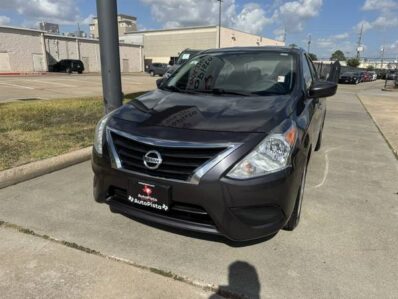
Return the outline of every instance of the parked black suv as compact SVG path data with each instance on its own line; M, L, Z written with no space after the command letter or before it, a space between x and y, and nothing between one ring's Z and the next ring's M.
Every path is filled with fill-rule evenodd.
M49 67L50 72L64 72L69 73L76 72L80 74L82 74L85 70L83 62L80 60L64 59Z
M360 84L359 83L361 82L362 78L360 73L354 72L345 72L340 76L339 83Z
M162 76L166 73L168 65L163 63L153 63L148 67L147 72L152 76L153 76L157 75Z
M180 229L223 235L230 239L240 241L256 239L277 233L282 228L293 230L299 223L308 163L313 151L320 149L326 110L325 97L333 96L338 88L336 83L319 80L312 62L303 50L281 47L255 47L209 50L200 54L183 65L167 80L160 79L158 89L141 96L104 117L97 125L92 161L94 173L94 195L96 200L110 205L111 210L135 218Z

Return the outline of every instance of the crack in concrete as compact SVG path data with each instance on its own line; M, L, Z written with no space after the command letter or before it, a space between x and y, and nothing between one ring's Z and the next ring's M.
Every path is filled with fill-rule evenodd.
M175 280L201 289L205 291L213 292L219 296L228 299L243 299L250 298L245 295L237 293L221 287L210 284L206 284L174 273L170 271L166 271L161 269L145 266L132 261L114 256L110 256L93 249L79 245L73 242L57 239L50 236L38 233L30 229L14 224L4 221L0 220L0 228L12 229L24 234L26 234L52 242L90 254L91 254L117 262L126 264L137 268L143 270Z

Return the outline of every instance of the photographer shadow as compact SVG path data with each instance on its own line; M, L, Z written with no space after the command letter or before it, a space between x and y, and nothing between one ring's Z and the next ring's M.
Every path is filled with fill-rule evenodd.
M217 292L209 297L209 299L214 299L221 298L218 296L229 298L247 298L260 299L260 294L261 286L258 275L256 270L253 266L246 262L240 261L236 261L229 266L228 285L224 286L219 286Z

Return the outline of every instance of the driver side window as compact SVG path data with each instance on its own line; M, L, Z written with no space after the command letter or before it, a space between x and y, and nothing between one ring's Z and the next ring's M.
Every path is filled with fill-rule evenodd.
M308 61L304 55L303 66L303 72L304 82L306 86L306 89L309 90L313 83L313 78L309 65Z

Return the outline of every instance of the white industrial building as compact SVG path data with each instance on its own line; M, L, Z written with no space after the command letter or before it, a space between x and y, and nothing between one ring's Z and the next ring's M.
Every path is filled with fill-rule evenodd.
M48 34L44 31L4 26L0 26L0 73L24 72L28 73L35 72L46 72L49 66L62 59L79 59L83 61L87 72L99 72L101 68L99 45L99 41L95 39L79 38ZM139 72L143 71L143 50L141 45L127 44L120 43L120 55L122 72Z
M186 48L207 50L208 49L222 47L265 46L284 46L284 42L279 41L233 29L225 27L213 26L201 26L199 27L190 27L170 29L155 30L131 32L125 34L119 37L121 42L139 44L144 45L144 53L146 64L151 62L168 63L171 57L175 57Z

